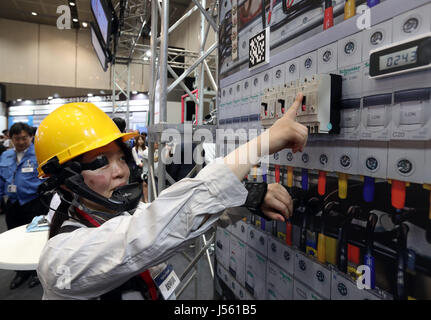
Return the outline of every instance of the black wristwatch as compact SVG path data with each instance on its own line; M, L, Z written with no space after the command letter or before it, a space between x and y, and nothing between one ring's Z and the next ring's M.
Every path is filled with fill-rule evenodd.
M269 221L272 220L265 216L261 209L264 199L266 195L268 186L266 182L256 183L258 182L246 182L244 186L248 191L246 202L243 206L250 210L252 213L264 218L265 220Z

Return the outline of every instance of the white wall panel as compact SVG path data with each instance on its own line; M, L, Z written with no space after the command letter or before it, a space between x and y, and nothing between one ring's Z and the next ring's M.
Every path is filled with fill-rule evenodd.
M70 86L76 86L76 39L77 35L75 30L60 30L52 26L40 25L39 56L39 79L38 84L45 85Z
M20 83L37 84L38 78L38 49L39 25L35 24L15 21L14 20L0 19L0 82Z

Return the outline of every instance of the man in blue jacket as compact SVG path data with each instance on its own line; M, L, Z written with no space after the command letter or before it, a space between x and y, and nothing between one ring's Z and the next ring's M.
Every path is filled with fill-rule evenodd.
M38 188L42 181L38 177L37 167L38 166L32 141L33 133L33 128L24 123L15 123L10 127L9 134L14 147L4 152L0 158L0 199L4 202L2 207L5 212L6 218L6 222L8 229L12 229L22 225L30 223L35 216L47 214L48 208L43 205L37 193ZM35 271L17 271L16 275L10 285L10 289L14 289L19 286L31 276L29 284L30 288L36 286L39 282ZM44 202L49 204L50 199L44 198Z

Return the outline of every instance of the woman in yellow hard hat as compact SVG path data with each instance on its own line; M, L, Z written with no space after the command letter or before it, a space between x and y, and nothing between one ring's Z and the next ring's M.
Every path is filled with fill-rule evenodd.
M39 176L47 179L40 187L40 193L58 192L62 201L53 218L50 228L50 238L41 254L37 271L44 290L43 299L121 299L131 292L140 292L144 298L155 299L161 293L155 286L147 269L164 261L193 239L206 232L222 216L225 209L244 205L248 193L241 181L262 155L273 153L287 147L292 148L294 152L301 150L307 141L307 128L295 121L297 109L302 101L301 93L288 112L263 134L238 148L223 159L218 159L200 171L195 178L181 180L165 190L149 205L139 201L142 195L141 183L129 183L130 172L128 162L133 161L130 151L123 143L139 133L121 133L116 125L106 114L91 103L71 103L58 108L45 118L39 126L35 139L35 151L39 166ZM267 218L283 221L291 214L292 206L290 197L285 189L278 185L270 187L263 201L262 210ZM246 161L239 162L239 154L248 154L250 147L256 147L257 157L246 157Z

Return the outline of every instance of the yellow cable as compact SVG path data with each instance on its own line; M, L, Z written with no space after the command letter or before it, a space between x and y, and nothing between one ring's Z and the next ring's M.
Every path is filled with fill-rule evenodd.
M342 199L346 199L347 197L348 179L348 174L344 173L338 173L338 177L339 177L338 181L339 191L339 198Z
M346 20L350 18L355 16L356 14L356 5L355 0L347 0L345 4L344 16L344 20Z

